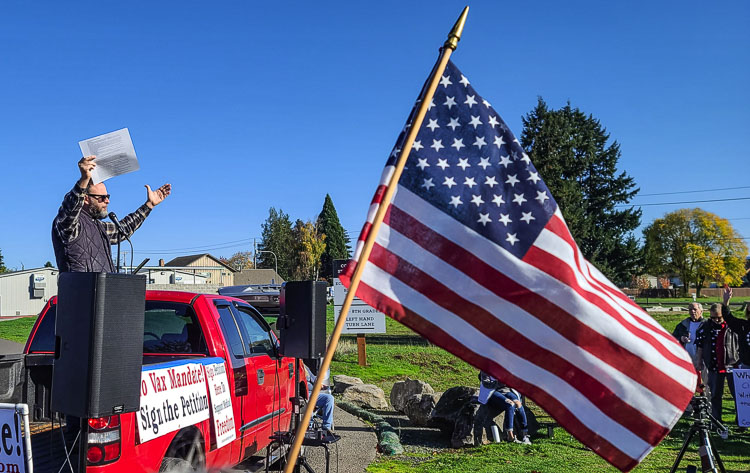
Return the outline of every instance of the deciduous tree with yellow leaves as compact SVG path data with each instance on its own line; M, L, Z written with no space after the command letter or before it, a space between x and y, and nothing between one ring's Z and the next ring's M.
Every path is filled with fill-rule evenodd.
M662 218L654 220L644 231L646 260L647 268L653 272L674 274L680 277L683 285L683 290L686 294L691 283L695 285L697 296L706 282L716 282L720 284L739 285L745 272L745 263L748 253L748 247L742 238L734 229L729 221L709 212L696 208L694 209L681 209L667 214Z
M293 230L294 239L297 243L297 260L294 270L294 274L297 279L304 280L310 279L317 280L319 276L321 257L325 250L326 246L325 240L326 235L319 232L318 225L312 221L303 222L298 219Z

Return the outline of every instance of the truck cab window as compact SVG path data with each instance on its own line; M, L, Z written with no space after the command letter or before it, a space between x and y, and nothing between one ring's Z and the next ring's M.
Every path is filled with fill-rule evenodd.
M204 336L193 310L188 304L154 301L147 301L144 322L144 334L143 347L144 353L166 353L207 354L208 352Z
M239 329L235 322L235 319L229 306L222 305L216 307L219 314L219 322L232 354L236 358L244 358L246 353L245 354L244 344L239 332Z
M238 321L243 325L248 337L248 347L252 354L266 354L272 357L276 355L270 333L259 320L262 317L251 308L243 305L235 304L237 310L239 315Z

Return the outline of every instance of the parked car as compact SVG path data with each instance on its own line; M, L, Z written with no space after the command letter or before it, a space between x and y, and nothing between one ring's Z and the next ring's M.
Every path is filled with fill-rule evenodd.
M278 317L280 309L279 297L281 288L281 285L275 284L253 284L247 285L229 286L218 289L219 294L244 300L258 310L264 317Z

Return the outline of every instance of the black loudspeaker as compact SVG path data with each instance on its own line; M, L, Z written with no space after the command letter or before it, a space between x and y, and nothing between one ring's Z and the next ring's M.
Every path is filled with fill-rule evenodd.
M56 321L56 344L52 386L51 407L53 411L84 418L94 418L139 410L145 302L145 276L108 273L76 273L62 272L58 279L58 297Z
M285 356L307 359L315 359L323 357L326 349L326 295L327 283L320 281L297 281L284 283L280 295L280 317L277 326L280 331L280 352Z

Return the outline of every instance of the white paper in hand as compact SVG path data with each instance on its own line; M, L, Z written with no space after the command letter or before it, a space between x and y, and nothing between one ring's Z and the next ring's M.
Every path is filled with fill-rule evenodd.
M84 157L93 155L97 156L95 161L97 165L92 174L93 183L97 184L112 177L139 170L139 165L128 129L123 129L78 142Z

